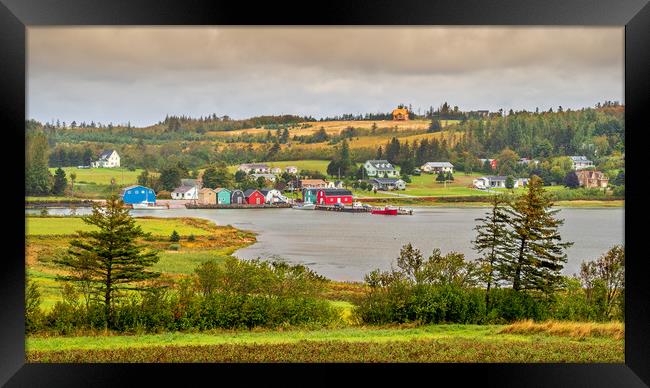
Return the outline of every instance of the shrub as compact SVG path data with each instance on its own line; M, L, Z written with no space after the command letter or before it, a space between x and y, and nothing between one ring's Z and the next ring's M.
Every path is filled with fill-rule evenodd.
M190 234L187 239L189 241L195 241L196 239L194 235L192 234Z
M180 244L176 243L173 243L169 245L168 249L171 250L177 251L180 250L181 247Z
M180 235L176 232L178 231L174 230L173 231L170 237L170 241L173 242L179 242L180 240Z

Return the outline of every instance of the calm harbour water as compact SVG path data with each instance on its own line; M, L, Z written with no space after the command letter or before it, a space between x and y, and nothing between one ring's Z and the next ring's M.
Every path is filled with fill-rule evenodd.
M410 242L427 256L435 248L440 248L442 252L455 251L463 253L470 259L476 259L476 254L471 248L471 241L475 236L475 218L483 216L488 208L414 208L413 216L380 216L367 213L347 213L285 209L210 209L132 210L133 216L178 217L196 217L208 219L219 225L229 225L257 233L257 243L239 250L234 254L242 259L279 257L293 263L303 263L320 274L332 279L360 281L366 273L376 268L387 269L399 254L401 246ZM624 243L624 208L563 208L557 215L566 221L560 230L564 241L571 241L575 243L568 251L568 262L563 270L566 275L578 272L581 261L594 259L614 245ZM69 214L69 209L53 209L48 209L50 214ZM77 214L87 213L89 208L78 208ZM28 209L26 213L41 213L36 209Z

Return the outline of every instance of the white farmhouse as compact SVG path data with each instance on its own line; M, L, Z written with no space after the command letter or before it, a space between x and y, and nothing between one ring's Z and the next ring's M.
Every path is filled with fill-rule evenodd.
M197 186L181 186L174 190L171 194L172 199L179 199L194 200L198 199L198 192L199 190Z
M506 184L507 176L488 176L486 177L481 177L473 180L473 186L479 189L502 188L506 188ZM522 178L518 179L513 179L513 188L519 187L520 185L525 186L528 182L528 178Z
M453 173L453 169L454 167L452 163L448 162L428 162L421 166L421 171L429 173L438 173L443 172L447 173L448 172Z
M92 167L97 168L111 168L120 167L120 157L115 149L110 150L106 150L101 153L98 160L91 162Z
M581 170L589 167L593 167L594 165L592 161L586 158L588 157L585 156L569 156L572 161L574 170Z
M266 180L271 182L275 182L277 178L274 174L266 173L254 173L250 175L256 180L260 177L262 177Z
M273 189L263 189L259 191L265 196L265 203L271 204L284 203L288 203L288 198L283 195L282 194L279 190Z
M364 168L368 177L393 178L400 177L398 172L393 165L386 160L367 160L364 165Z
M269 166L263 163L246 163L244 164L240 164L238 168L238 170L243 171L247 173L267 173L271 172Z
M286 168L285 166L285 171L290 174L297 174L298 172L298 168L295 166L287 166Z

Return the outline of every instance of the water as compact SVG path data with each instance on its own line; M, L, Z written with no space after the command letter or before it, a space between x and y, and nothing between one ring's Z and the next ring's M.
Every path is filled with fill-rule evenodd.
M389 269L391 262L398 257L401 246L410 242L427 256L435 248L440 248L442 252L455 251L463 253L470 259L476 259L476 254L471 248L471 241L475 236L475 218L482 217L488 208L414 208L413 216L380 216L367 213L347 213L285 209L250 210L246 209L204 209L132 210L133 216L178 217L198 217L211 220L220 225L229 225L258 233L257 242L251 246L238 250L235 255L242 259L280 257L290 262L304 264L320 274L332 279L360 281L366 273L376 268ZM624 208L564 208L557 215L566 221L560 230L564 241L573 241L574 245L567 250L568 260L563 272L568 275L578 272L581 261L594 259L614 245L624 243ZM69 214L70 209L49 208L49 214ZM76 208L77 214L88 214L90 208ZM41 209L26 209L26 213L39 214Z

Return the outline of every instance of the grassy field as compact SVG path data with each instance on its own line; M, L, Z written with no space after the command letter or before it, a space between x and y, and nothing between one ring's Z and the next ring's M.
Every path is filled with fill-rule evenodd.
M166 277L175 278L179 276L191 274L198 265L209 260L222 261L236 250L254 242L255 238L252 233L239 230L229 226L217 226L207 220L187 218L137 218L136 221L144 231L152 233L152 238L143 242L159 252L159 261L153 266L153 270L163 273ZM57 274L63 274L62 270L51 262L58 255L64 253L75 230L92 230L78 217L26 217L26 261L28 278L35 281L41 290L42 296L42 308L49 309L61 298L61 283L55 280ZM181 235L180 250L171 250L169 237L174 229ZM187 240L190 235L196 236L194 241Z
M66 177L70 182L70 174L75 173L77 177L74 185L88 183L102 185L110 185L112 179L114 178L118 186L128 185L137 183L137 177L141 174L142 170L138 169L131 171L125 168L99 168L81 169L74 167L63 167L63 169L66 173ZM56 168L50 168L51 173L54 174Z
M570 330L562 332L540 329L515 332L521 328L496 325L447 325L368 327L348 327L313 330L305 329L279 330L215 331L200 333L173 333L125 336L49 337L28 337L26 345L28 362L623 362L624 344L619 334L623 329L599 329L597 324L590 324L591 331Z

